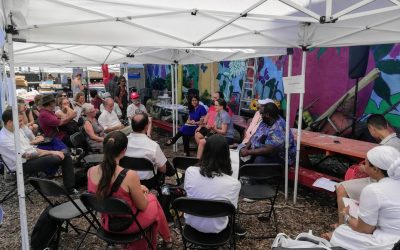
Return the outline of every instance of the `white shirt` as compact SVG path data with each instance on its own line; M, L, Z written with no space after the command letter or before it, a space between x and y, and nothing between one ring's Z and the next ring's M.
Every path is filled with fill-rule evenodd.
M400 151L400 138L396 136L398 135L396 133L392 133L383 139L380 143L382 145L391 146L395 148L399 151Z
M238 199L241 186L239 181L231 176L223 174L222 176L216 176L211 179L200 174L200 167L189 167L185 172L185 177L184 188L187 193L187 197L192 198L196 198L212 200L225 200L231 202L237 208ZM225 229L228 223L228 217L214 218L203 218L185 214L185 223L191 226L200 232L209 233L218 233Z
M15 171L16 169L16 155L14 137L14 133L5 128L3 128L0 132L0 153L8 167L11 171ZM37 153L37 152L36 148L31 145L28 138L27 138L24 133L20 128L19 132L20 136L20 142L21 152L20 150L21 155L25 153ZM22 163L26 163L26 160L22 158Z
M121 125L121 123L116 113L113 110L111 113L106 110L104 110L101 114L98 119L99 124L106 130L106 129L120 125Z
M114 109L114 111L117 115L118 116L122 116L122 112L118 104L116 103L114 103L113 111ZM100 112L103 113L105 111L104 106L102 103L100 106Z
M77 122L78 122L80 117L81 117L82 113L82 107L75 103L74 107L74 111L76 112L76 114L75 118L72 119L76 121Z
M127 116L128 118L132 118L135 114L136 110L138 110L138 109L146 113L148 113L146 107L142 104L139 105L139 107L132 103L133 104L130 104L127 108Z
M158 143L150 139L146 134L132 132L128 137L128 145L125 154L126 157L144 158L150 160L154 165L155 173L157 173L157 169L165 165L167 161L167 159L161 149ZM146 180L150 179L155 176L152 172L146 171L137 171L138 174L141 180Z

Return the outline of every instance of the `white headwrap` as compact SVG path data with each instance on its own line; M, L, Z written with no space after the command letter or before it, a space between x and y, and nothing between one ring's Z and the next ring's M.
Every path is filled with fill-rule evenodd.
M376 167L377 167L388 172L388 176L391 178L396 179L400 179L400 152L396 149L394 147L388 146L377 146L367 152L367 158L370 163Z

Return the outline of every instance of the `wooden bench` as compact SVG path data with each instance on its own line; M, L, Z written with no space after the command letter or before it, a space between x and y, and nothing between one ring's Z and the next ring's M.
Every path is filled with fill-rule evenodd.
M172 123L167 121L156 119L152 119L152 125L159 128L172 133L173 131L173 127ZM179 130L179 125L178 128Z
M324 177L333 181L338 182L338 183L343 181L344 180L338 178L309 169L303 167L299 167L299 173L298 180L299 184L301 184L315 190L323 191L327 191L327 190L316 187L313 186L313 183L318 179ZM295 172L295 168L293 167L289 167L289 179L293 181L294 181Z

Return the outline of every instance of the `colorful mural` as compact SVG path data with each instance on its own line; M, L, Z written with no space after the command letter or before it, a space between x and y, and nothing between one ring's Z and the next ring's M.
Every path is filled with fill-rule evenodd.
M365 109L365 114L385 114L385 118L395 127L400 127L400 54L400 44L395 45L389 44L385 45L372 46L370 53L372 52L376 67L381 71L380 77L375 80L374 87L369 101Z
M170 69L171 69L170 65L169 65L147 64L145 69L146 75L145 73L146 81L146 87L158 90L163 90L168 87L168 90L171 90L171 80Z
M282 100L285 98L284 96L282 76L285 57L259 57L258 60L257 67L258 77L255 86L255 97L261 99L269 98L271 99Z
M191 64L189 65L183 65L182 70L182 84L184 87L189 89L192 88L198 89L199 73L199 65L195 64Z

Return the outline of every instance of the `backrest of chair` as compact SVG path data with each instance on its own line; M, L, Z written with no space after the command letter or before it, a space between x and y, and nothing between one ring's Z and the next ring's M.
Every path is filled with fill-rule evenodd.
M126 201L113 197L109 197L102 199L98 199L95 194L89 193L85 193L80 196L80 198L82 202L88 209L102 213L108 214L111 215L129 215L133 216L132 210L131 208Z
M68 196L67 192L64 189L60 184L54 181L50 180L33 177L30 177L28 180L31 185L42 195L46 197L55 196Z
M70 140L72 144L75 148L81 147L85 147L86 143L85 136L82 132L76 132L70 136Z
M222 200L213 200L197 199L185 197L181 197L174 200L173 205L174 208L179 211L196 216L208 218L214 218L228 216L234 216L236 211L235 206L228 201Z
M263 164L246 164L240 167L239 170L239 178L244 176L248 177L252 179L265 179L278 178L282 177L283 171L282 165L281 164L273 163L265 163Z
M152 171L154 174L154 167L153 163L149 160L145 158L140 158L128 157L126 156L122 158L119 163L123 168L140 171Z
M195 157L186 157L181 156L177 157L174 157L172 161L173 166L177 169L186 170L188 167L197 165L199 161L199 159Z

